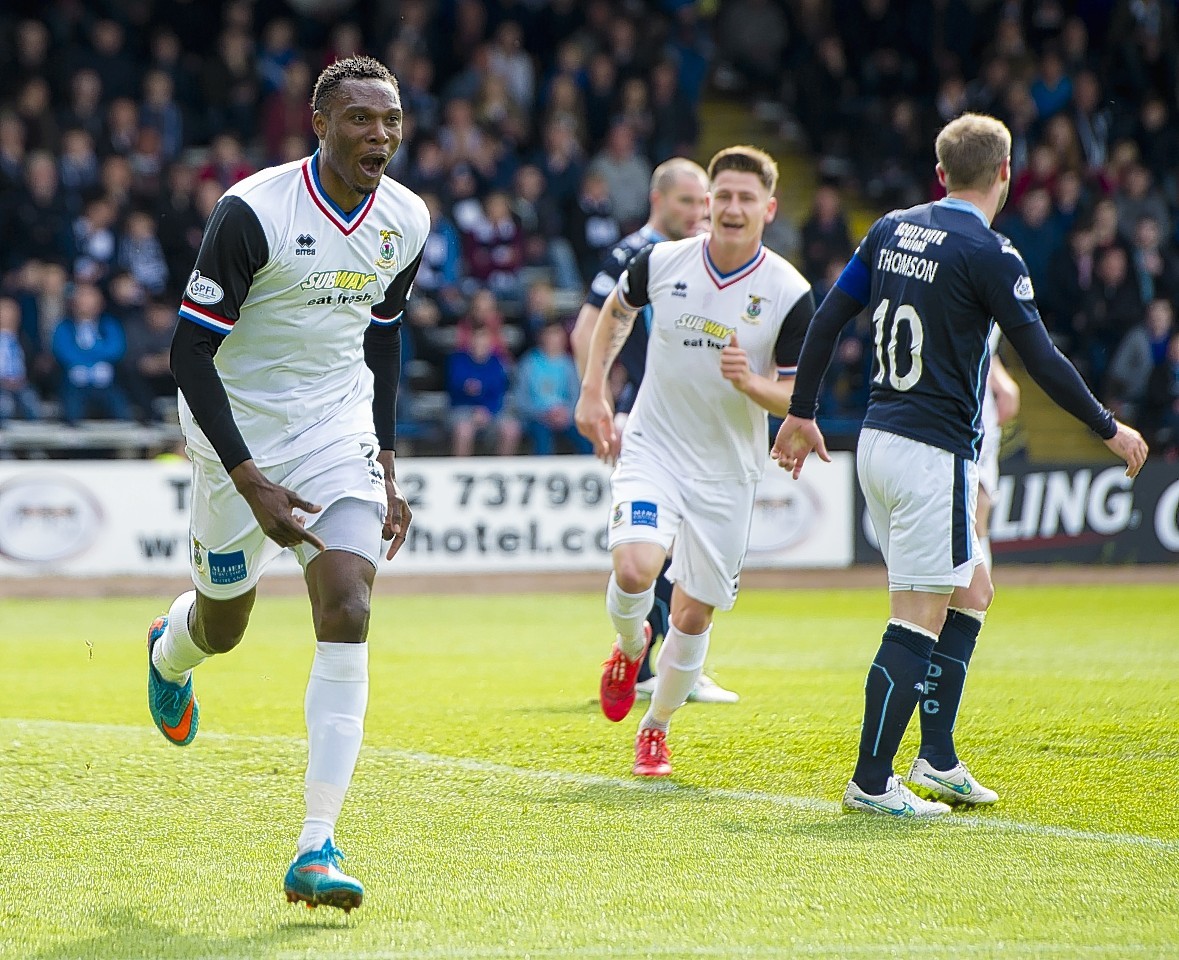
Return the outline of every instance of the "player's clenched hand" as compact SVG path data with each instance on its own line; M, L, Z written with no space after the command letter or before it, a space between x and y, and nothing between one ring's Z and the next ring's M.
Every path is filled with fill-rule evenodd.
M803 419L789 414L781 425L771 451L772 458L783 468L791 472L794 479L799 478L806 457L813 451L825 462L831 461L822 433L813 419Z
M391 541L385 559L392 560L406 540L412 517L412 513L407 500L396 481L391 464L386 467L386 489L388 501L388 509L382 535L382 539Z
M1126 476L1130 478L1136 477L1147 459L1148 447L1140 433L1134 429L1120 422L1116 422L1118 432L1111 438L1104 441L1107 447L1127 463Z
M282 547L293 547L305 541L321 551L325 549L323 542L313 533L305 528L306 518L294 514L295 510L310 514L319 513L323 508L306 500L292 490L269 481L258 469L251 459L234 468L230 475L238 491L246 501L264 534Z
M595 454L600 459L608 463L613 462L617 458L619 451L618 434L615 427L613 413L609 404L604 395L596 391L583 389L576 406L574 416L578 431L593 445Z
M748 356L744 349L740 347L736 333L734 333L729 344L722 349L721 356L721 372L725 379L729 380L737 389L742 390L751 373Z

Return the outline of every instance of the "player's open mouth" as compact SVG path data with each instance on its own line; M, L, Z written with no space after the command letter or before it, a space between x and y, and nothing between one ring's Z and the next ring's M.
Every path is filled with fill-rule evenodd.
M369 177L378 177L382 174L387 161L386 155L381 154L365 155L360 160L360 166Z

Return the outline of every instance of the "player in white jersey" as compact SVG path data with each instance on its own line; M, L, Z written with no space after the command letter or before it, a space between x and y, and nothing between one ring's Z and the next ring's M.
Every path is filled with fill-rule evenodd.
M992 564L989 524L992 504L998 488L999 474L999 455L1001 443L1001 428L1018 414L1020 402L1020 388L1008 372L997 352L1003 331L995 325L988 340L990 360L986 391L982 403L983 436L978 463L979 482L976 527L984 562L989 568Z
M761 245L762 232L775 213L776 163L759 149L742 145L719 151L709 164L711 231L708 235L651 245L633 259L601 309L593 332L576 417L578 427L603 459L619 461L612 479L612 512L608 534L614 569L606 593L607 608L618 635L599 684L602 710L610 720L622 720L634 705L636 677L651 636L644 623L651 605L655 582L674 539L675 547L667 577L674 583L668 632L658 656L655 688L635 741L635 775L664 776L671 772L666 736L672 714L682 705L700 675L706 655L714 608L730 609L735 601L753 510L755 484L761 474L768 446L767 411L783 416L789 404L794 365L815 305L808 283L790 264ZM645 374L620 443L607 391L606 377L639 312L648 303L652 308Z
M228 189L211 214L181 306L172 348L172 369L180 389L180 416L194 470L190 558L195 591L182 594L148 631L149 706L154 722L170 743L185 746L197 733L199 714L190 671L209 656L230 651L245 634L260 574L286 548L293 548L305 572L317 644L305 699L308 747L303 828L283 884L288 900L353 909L364 897L361 883L341 871L333 833L360 749L368 690L367 632L372 584L381 552L391 559L404 541L411 513L394 477L394 447L401 346L401 318L429 228L427 208L417 196L383 174L402 138L402 109L396 81L385 67L369 57L352 57L325 68L313 94L313 125L321 145L313 157L261 171Z

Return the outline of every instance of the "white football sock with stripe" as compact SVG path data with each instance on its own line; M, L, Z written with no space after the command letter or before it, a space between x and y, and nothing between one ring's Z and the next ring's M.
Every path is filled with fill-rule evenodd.
M168 612L168 624L163 635L154 645L152 652L152 663L162 678L170 682L183 684L187 681L193 668L206 660L209 656L194 643L189 628L189 618L196 601L196 591L190 591L176 598Z
M354 771L361 745L368 694L368 643L332 643L318 642L305 697L305 715L308 734L308 763L305 781L306 814L297 846L298 854L320 848L326 840L331 839Z

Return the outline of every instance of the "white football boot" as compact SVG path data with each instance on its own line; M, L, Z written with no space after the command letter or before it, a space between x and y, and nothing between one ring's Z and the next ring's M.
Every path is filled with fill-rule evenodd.
M949 813L951 808L944 803L925 800L915 794L894 775L888 779L886 792L876 795L866 794L853 780L849 782L842 801L845 811L889 816L897 818L936 818Z
M926 760L918 758L914 762L905 780L920 795L949 804L956 804L977 806L995 803L998 799L997 793L978 782L961 761L948 771L938 771Z

